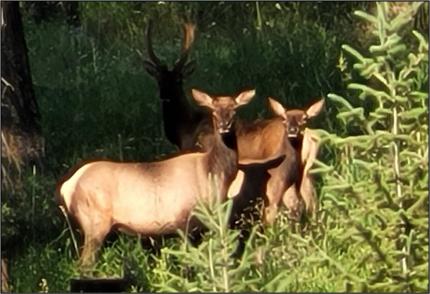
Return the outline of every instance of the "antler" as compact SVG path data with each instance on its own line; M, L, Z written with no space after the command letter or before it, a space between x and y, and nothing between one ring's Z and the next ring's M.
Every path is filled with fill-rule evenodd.
M155 54L153 50L151 37L152 25L152 21L150 20L147 27L146 33L147 49L150 61L155 65L158 67L164 66L163 65L160 60Z
M190 23L185 23L183 27L183 41L181 50L181 54L179 58L175 63L174 68L175 71L181 70L187 60L190 50L190 48L194 40L195 25Z

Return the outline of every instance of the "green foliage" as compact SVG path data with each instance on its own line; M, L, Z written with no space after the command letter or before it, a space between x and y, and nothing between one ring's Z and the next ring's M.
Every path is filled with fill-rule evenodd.
M77 270L76 257L70 254L70 239L60 236L59 240L55 240L48 244L39 245L36 243L32 246L27 247L25 251L14 260L9 267L9 276L13 278L12 292L63 292L69 288L69 280L73 277L77 275ZM59 247L60 240L62 241Z
M321 130L323 143L337 150L337 158L331 166L319 161L317 172L322 176L324 184L321 190L321 200L324 213L331 223L343 224L344 228L340 233L349 238L348 246L359 246L357 261L361 264L366 260L372 262L367 265L370 275L363 276L360 272L362 268L351 269L342 274L346 277L351 274L361 278L357 281L352 281L351 287L371 291L424 291L428 286L428 111L428 43L422 35L416 31L412 32L416 39L411 50L406 45L401 30L410 22L411 17L422 3L414 3L404 12L395 17L388 17L389 3L377 3L377 15L371 15L361 11L355 14L373 24L373 32L378 38L378 42L370 46L368 58L346 44L341 47L356 60L353 67L362 79L358 82L352 81L347 86L356 96L351 96L347 99L335 94L329 94L330 101L338 107L337 117L347 130L353 127L360 134L344 137ZM371 107L364 109L360 105L367 102Z
M16 250L16 244L35 242L46 242L52 240L52 235L45 233L60 227L61 227L61 221L58 217L60 211L52 208L55 207L54 197L47 195L47 191L54 191L54 183L52 178L48 178L42 174L35 166L31 171L26 170L22 176L23 178L22 189L20 193L6 190L2 191L2 206L1 210L2 216L2 229L1 236L3 248L8 248L12 251Z

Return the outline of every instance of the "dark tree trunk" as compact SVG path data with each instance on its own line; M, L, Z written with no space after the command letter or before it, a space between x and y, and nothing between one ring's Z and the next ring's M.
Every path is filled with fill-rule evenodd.
M3 88L2 95L2 102L13 107L18 119L19 128L27 132L39 132L40 128L39 121L40 117L33 89L27 53L27 50L18 2L2 2L3 14L2 35L1 54L3 63L1 69L2 84Z
M40 163L40 159L43 152L43 141L41 135L40 116L33 88L26 45L21 17L19 9L19 2L2 2L1 3L2 22L1 27L2 32L1 55L2 60L1 75L2 94L1 99L2 129L2 159L7 159L2 161L2 179L7 176L13 177L13 168L20 170L23 165L30 163ZM11 184L17 184L13 180ZM2 181L2 189L4 182Z

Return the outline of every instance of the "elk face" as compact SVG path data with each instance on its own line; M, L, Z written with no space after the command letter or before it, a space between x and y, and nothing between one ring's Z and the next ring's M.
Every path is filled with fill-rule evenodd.
M232 126L234 122L235 113L235 109L240 106L248 103L255 95L255 90L251 90L245 91L241 93L235 97L227 96L220 96L212 97L207 94L192 88L192 94L194 98L199 105L204 106L210 109L212 113L213 124L217 132L221 134L230 132Z
M283 118L286 125L287 130L289 138L297 138L303 131L307 124L308 120L318 115L321 111L324 105L324 98L321 99L313 104L306 110L296 109L288 110L282 106L279 102L269 97L269 103L274 113L279 116Z

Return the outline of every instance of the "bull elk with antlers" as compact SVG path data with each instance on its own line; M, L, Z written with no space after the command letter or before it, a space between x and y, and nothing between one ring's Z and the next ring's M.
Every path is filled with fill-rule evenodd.
M146 236L155 236L176 233L177 229L184 230L199 226L198 221L189 217L199 198L208 201L213 197L209 187L214 187L222 201L227 198L227 190L237 173L237 145L234 127L234 116L236 108L249 102L255 94L254 90L245 91L234 97L228 96L220 96L212 97L205 93L192 89L193 98L199 105L210 110L213 128L213 143L210 149L205 152L195 152L174 156L172 158L155 162L141 163L123 163L107 161L94 161L75 167L59 181L56 191L57 199L71 218L79 225L84 236L84 242L81 258L82 265L91 265L95 257L95 253L111 230L116 229L126 232Z
M183 90L183 81L194 71L195 61L188 61L188 58L191 46L194 40L195 26L188 23L183 25L183 40L181 54L171 69L156 56L153 49L151 34L152 34L152 22L149 22L146 32L146 43L149 60L144 60L144 66L147 72L156 79L159 91L159 96L161 101L165 135L170 142L175 145L181 150L194 148L196 141L195 135L202 122L211 127L211 123L206 113L193 108L189 102Z

